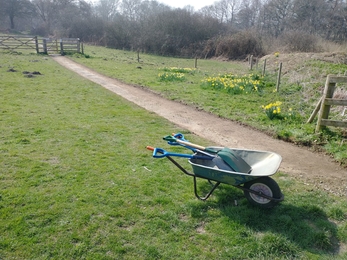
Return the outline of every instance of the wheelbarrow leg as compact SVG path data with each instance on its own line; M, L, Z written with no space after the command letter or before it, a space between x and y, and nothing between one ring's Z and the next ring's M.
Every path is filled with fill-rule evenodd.
M213 186L211 190L204 196L206 197L200 197L202 196L198 195L197 186L196 176L193 174L184 169L180 164L175 161L172 157L168 156L166 157L183 172L188 175L193 177L194 186L194 190L195 196L199 199L203 201L206 201L211 195L214 191L220 184L220 182L216 182L214 185L211 181L212 180L208 180L209 183Z
M216 184L214 184L212 188L205 196L206 197L200 197L202 196L198 195L197 188L197 183L195 175L193 178L194 182L194 190L195 196L199 199L203 201L206 201L211 195L214 191L220 184L220 182L216 182ZM210 181L208 182L211 184L213 184Z

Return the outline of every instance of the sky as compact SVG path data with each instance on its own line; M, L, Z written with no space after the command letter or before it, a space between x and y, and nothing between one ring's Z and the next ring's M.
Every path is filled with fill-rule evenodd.
M203 7L210 5L211 5L217 0L156 0L159 2L163 3L172 7L181 8L182 8L188 5L192 6L196 9L194 10L198 10Z
M172 7L177 8L182 8L188 5L193 6L195 10L198 10L203 7L214 4L215 1L218 1L216 0L157 0L158 2L163 3ZM100 0L90 0L86 2L89 2L96 3Z

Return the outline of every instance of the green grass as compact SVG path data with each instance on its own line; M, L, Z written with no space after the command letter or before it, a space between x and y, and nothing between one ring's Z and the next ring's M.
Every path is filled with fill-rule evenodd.
M203 143L207 142L159 117L64 69L47 57L27 54L15 55L1 53L0 66L0 166L0 259L346 259L347 231L347 204L344 198L336 197L297 182L289 176L279 173L274 176L285 195L285 201L271 210L264 210L250 206L240 190L223 184L206 203L194 198L192 179L182 173L166 159L153 159L145 146L150 145L168 148L161 136L180 131L194 142ZM21 71L39 71L42 75L27 79ZM206 190L207 184L201 180L198 186L200 190ZM18 72L6 72L10 66ZM182 159L182 164L188 167L186 160Z
M144 86L158 92L166 98L183 102L225 118L238 121L268 133L274 137L299 144L313 147L331 154L340 164L347 165L347 143L343 141L347 136L347 129L331 128L320 133L315 133L315 122L310 124L306 123L321 96L327 74L343 74L347 69L347 64L334 64L329 62L304 60L304 64L298 64L293 70L299 75L300 81L296 82L290 73L283 75L279 92L274 92L277 74L269 69L264 81L264 86L261 90L250 93L246 91L233 91L240 94L233 94L217 89L206 87L206 80L212 77L220 79L219 75L225 75L231 73L239 77L250 74L248 63L242 62L222 62L215 60L197 60L197 70L184 72L184 81L171 80L163 81L157 75L173 68L180 68L180 72L187 68L195 69L195 59L182 59L140 54L140 63L137 59L137 53L92 46L88 46L84 49L89 58L77 54L72 56L76 61L83 64L111 77L119 79L129 84ZM281 116L270 121L262 107L278 101L282 102L281 109ZM346 116L341 116L341 111L333 108L329 119L340 120L346 120ZM260 75L260 71L256 69L252 73Z

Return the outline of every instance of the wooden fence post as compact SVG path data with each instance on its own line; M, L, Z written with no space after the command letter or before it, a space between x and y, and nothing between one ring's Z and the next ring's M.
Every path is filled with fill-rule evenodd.
M326 127L321 125L322 119L327 119L329 115L330 109L330 107L332 106L324 104L326 103L326 98L332 98L335 88L336 83L335 82L331 82L330 77L331 79L331 75L328 75L326 80L324 92L322 98L320 110L316 127L316 130L317 132Z
M63 43L63 39L60 39L60 53L63 57L64 53L64 48Z
M278 76L277 81L276 87L276 91L279 92L280 81L281 79L282 65L282 61L279 66Z
M43 52L44 54L48 54L47 45L47 39L44 38L43 41Z
M249 56L249 60L250 70L254 69L253 68L253 55L251 55Z
M80 53L80 40L81 39L77 38L77 53Z
M58 40L59 39L55 39L56 53L59 53Z
M262 73L262 76L265 76L266 68L266 64L267 60L265 58L264 61Z
M314 110L307 122L308 123L312 123L313 120L315 116L316 116L320 109L321 105L321 104L323 97L321 97Z
M197 69L197 58L195 58L195 63L194 68Z
M37 55L39 52L39 47L38 40L37 36L33 37L35 38L35 44Z

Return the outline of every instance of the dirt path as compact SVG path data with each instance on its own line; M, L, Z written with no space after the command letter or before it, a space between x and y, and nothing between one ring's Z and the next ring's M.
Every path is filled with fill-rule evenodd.
M52 58L61 65L125 98L130 101L169 120L177 125L211 141L211 145L216 145L239 148L274 151L284 157L279 171L287 173L296 179L305 183L313 188L319 188L341 196L347 196L347 169L343 169L337 164L332 161L330 157L323 155L314 153L305 148L298 147L289 143L274 139L263 133L254 130L231 121L222 119L207 113L199 111L191 107L175 102L164 99L157 95L148 91L122 83L114 79L107 77L96 72L65 57L60 56L56 56Z

